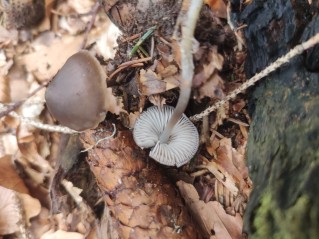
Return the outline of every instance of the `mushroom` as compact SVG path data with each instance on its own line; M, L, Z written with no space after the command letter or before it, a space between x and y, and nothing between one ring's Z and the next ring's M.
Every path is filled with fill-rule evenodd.
M171 132L168 141L163 143L159 140L168 122L172 116L174 111L174 107L165 105L161 107L154 106L149 108L141 114L135 125L133 133L134 140L139 147L144 148L148 148L153 147L150 152L150 156L158 162L168 166L175 166L179 167L188 162L196 153L199 143L199 136L196 128L188 118L184 114L178 119Z
M87 50L81 50L70 57L56 75L47 88L45 95L46 104L51 114L63 125L75 130L80 131L96 127L105 117L107 109L105 100L107 92L106 79L106 75L99 63Z
M150 156L161 164L179 167L188 162L195 154L199 145L199 136L196 128L192 123L183 113L187 106L190 97L192 81L194 73L194 65L192 59L192 46L193 34L195 29L196 21L203 3L203 0L192 0L188 9L186 22L182 27L181 55L182 71L182 80L180 86L180 95L175 109L166 105L162 108L156 107L151 107L145 112L141 114L134 127L133 136L137 145L142 148L148 148L153 147L150 152Z

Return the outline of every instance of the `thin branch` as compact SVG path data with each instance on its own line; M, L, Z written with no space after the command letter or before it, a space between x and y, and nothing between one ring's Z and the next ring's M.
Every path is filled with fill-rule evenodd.
M180 119L186 108L189 101L191 90L192 81L194 73L194 65L193 61L192 48L195 29L199 14L203 4L203 0L192 0L188 9L184 25L182 25L181 53L181 60L182 78L180 86L180 95L176 107L163 132L160 137L160 142L166 144L173 129L176 124Z
M44 124L40 122L34 120L30 118L27 118L16 113L16 112L13 111L9 113L9 115L15 118L28 125L31 125L35 127L46 131L63 133L66 134L73 134L78 133L80 132L70 129L70 128L57 125L54 125ZM4 105L0 104L0 107Z
M100 142L111 139L112 138L113 138L117 131L116 128L115 124L113 122L112 127L113 125L113 130L112 135L108 136L105 137L100 139L93 145L92 145L89 147L81 151L82 152L86 152L92 149L97 146Z
M99 2L96 2L96 3L93 7L91 11L90 11L92 15L92 17L86 28L84 35L83 41L81 45L81 49L84 49L87 43L89 33L91 30L94 24L97 14L100 9L100 5Z
M137 63L141 63L146 62L152 60L152 57L145 57L147 58L143 58L129 61L125 62L118 66L119 68L122 67L132 65Z
M244 83L238 88L229 93L225 98L221 100L216 102L216 103L199 114L197 114L189 118L193 121L198 121L202 119L203 117L208 115L223 105L230 100L234 98L240 93L241 93L251 86L255 84L255 83L276 70L284 64L289 62L290 60L296 56L301 54L306 50L310 48L319 43L319 33L318 33L312 37L308 40L295 47L291 50L285 55L279 58L259 73L254 76Z

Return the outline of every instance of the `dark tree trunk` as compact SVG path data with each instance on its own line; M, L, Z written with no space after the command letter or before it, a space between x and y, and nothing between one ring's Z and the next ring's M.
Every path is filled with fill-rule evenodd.
M250 93L250 112L252 117L247 154L250 174L254 183L254 188L246 211L244 228L251 238L319 238L319 142L319 45L301 56L294 59L288 64L269 76L256 86ZM307 1L272 0L260 1L255 0L241 13L241 21L249 26L245 29L245 36L247 40L248 55L246 63L247 75L251 76L285 53L295 45L307 39L319 30L319 23L318 10L314 7L319 4L315 0L312 7Z

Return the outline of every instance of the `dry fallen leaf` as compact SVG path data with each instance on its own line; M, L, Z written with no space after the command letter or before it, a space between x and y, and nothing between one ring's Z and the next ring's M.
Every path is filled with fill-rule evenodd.
M18 195L21 202L21 204L22 208L23 206L25 219L28 225L30 225L30 219L38 215L40 215L39 214L41 210L41 205L38 199L36 199L27 194L21 194L21 193Z
M10 94L10 89L9 78L5 76L1 76L1 73L0 75L0 102L2 103L6 103L10 102L11 99Z
M53 231L55 230L51 230L42 235L40 239L74 239L84 239L84 235L81 234L76 232L69 232L61 230Z
M200 98L207 97L214 98L212 99L217 98L221 99L224 97L223 88L223 81L221 77L216 73L214 73L207 82L206 82L199 88Z
M243 222L241 217L238 213L235 217L227 214L219 202L216 201L212 202L204 203L204 201L199 200L199 196L196 190L193 185L186 183L182 181L178 181L177 185L192 215L195 219L201 228L203 232L205 237L210 237L215 236L216 239L240 239L242 232L242 226Z
M18 64L25 65L28 71L33 73L39 80L44 81L48 80L53 78L53 77L66 61L69 57L78 51L83 40L81 36L65 36L62 38L57 37L54 33L48 32L47 34L43 34L36 39L33 43L34 52L24 55L18 59Z
M224 170L225 169L218 164L213 161L211 161L206 164L207 165L203 165L199 168L205 168L209 170L217 179L217 180L225 186L233 195L237 196L237 195L239 191L239 185L235 179L234 179L233 175Z
M23 180L20 177L17 172L15 167L14 166L13 161L11 156L8 155L1 158L0 159L0 185L7 188L11 189L17 192L24 193L28 193L29 191L25 185Z
M118 115L123 111L124 106L121 98L115 97L112 92L112 90L111 88L107 88L107 92L105 101L106 103L106 107L108 110L110 112L114 114Z
M222 166L229 174L233 175L234 178L236 178L237 182L243 183L242 182L248 175L248 170L246 166L245 159L244 155L232 147L231 139L225 138L220 140L220 146L217 150L217 158L216 163Z
M39 238L46 232L50 230L52 221L51 214L48 208L42 207L40 212L36 219L37 220L33 220L31 226L30 225L30 230L34 238Z
M227 7L223 0L205 0L205 3L208 4L211 9L216 16L222 18L226 19L227 17Z
M142 69L138 78L138 80L139 92L143 95L148 95L157 94L166 91L166 83L162 80L161 76L160 76L150 69L146 70Z
M17 201L17 197L15 192L4 187L0 186L0 199L1 197L0 204L0 235L12 234L13 233L17 231L18 231L18 223L20 219L19 206L18 208Z
M193 82L193 86L196 87L202 86L205 82L207 82L216 71L220 71L222 69L224 60L223 56L218 53L217 48L216 46L208 49L204 48L205 49L199 48L199 51L205 52L201 54L200 59L200 64L197 71L194 76Z
M248 176L248 168L246 167L244 153L238 151L232 147L231 139L225 138L218 140L215 137L210 144L212 145L206 148L211 155L216 157L216 160L212 161L208 161L203 158L207 163L201 166L201 168L205 168L209 170L225 187L235 195L237 195L239 191L246 187L246 180Z
M4 48L4 47L9 45L11 44L13 45L17 44L18 38L18 31L15 29L7 29L0 25L0 48Z

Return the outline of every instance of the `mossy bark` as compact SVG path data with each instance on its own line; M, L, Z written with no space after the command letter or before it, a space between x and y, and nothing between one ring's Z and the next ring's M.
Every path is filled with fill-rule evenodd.
M244 230L248 233L250 238L319 238L319 119L319 47L315 47L301 56L294 59L288 64L259 83L252 91L249 103L252 119L247 152L248 164L254 187L245 215ZM246 68L249 76L264 67L298 43L310 37L315 32L319 32L319 18L313 11L319 11L305 1L267 0L265 1L255 1L241 13L241 20L249 25L245 32L247 40L248 54Z

